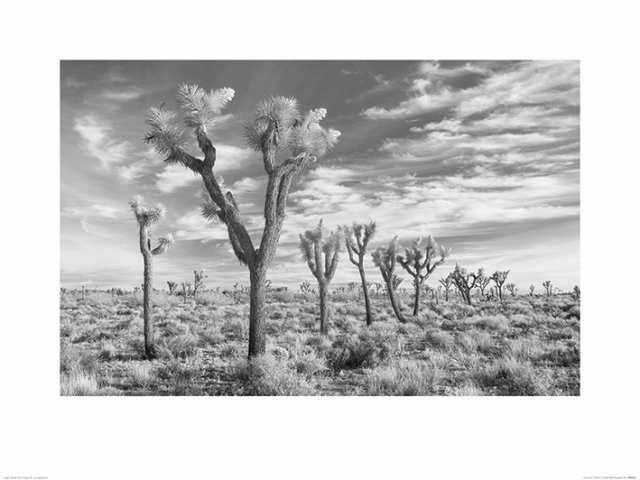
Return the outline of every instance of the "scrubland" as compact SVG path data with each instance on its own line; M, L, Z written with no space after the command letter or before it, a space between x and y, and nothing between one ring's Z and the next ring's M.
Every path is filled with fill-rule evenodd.
M89 292L83 300L77 292L62 292L60 315L60 370L62 395L580 395L580 303L569 295L506 297L504 301L477 302L470 306L460 300L424 302L419 316L409 316L410 297L403 298L408 323L397 322L386 295L372 296L374 323L368 328L364 322L365 312L359 295L332 292L329 334L320 336L318 323L319 309L316 295L287 292L268 293L267 353L248 363L247 354L249 305L245 295L230 297L209 291L202 293L197 300L155 292L153 316L158 359L144 360L141 295Z

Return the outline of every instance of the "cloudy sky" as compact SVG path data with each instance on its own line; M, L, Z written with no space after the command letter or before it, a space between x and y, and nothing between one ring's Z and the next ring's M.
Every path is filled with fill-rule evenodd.
M459 263L469 268L511 269L511 279L523 290L548 278L563 289L579 282L579 62L514 61L238 62L61 62L61 281L63 286L131 287L140 283L142 262L137 243L137 224L126 202L136 194L167 207L168 214L155 229L156 236L172 231L178 242L169 252L155 259L155 287L164 287L167 280L191 281L193 268L207 269L209 286L248 283L248 272L233 256L222 225L207 223L200 215L201 181L183 167L166 165L143 141L146 109L163 104L176 109L175 94L179 83L196 83L208 90L230 86L237 94L212 134L219 153L215 170L234 194L256 244L261 234L265 177L260 157L245 146L241 129L258 101L272 95L297 96L303 109L323 107L329 111L323 125L342 131L339 145L293 187L288 204L288 213L276 260L269 273L274 285L295 284L312 278L298 251L298 233L313 227L321 217L329 228L354 221L376 220L378 227L374 248L398 234L405 245L417 236L431 234L453 251L449 260L435 272L431 284ZM334 284L357 280L357 270L343 257ZM369 258L368 273L373 282L380 278Z

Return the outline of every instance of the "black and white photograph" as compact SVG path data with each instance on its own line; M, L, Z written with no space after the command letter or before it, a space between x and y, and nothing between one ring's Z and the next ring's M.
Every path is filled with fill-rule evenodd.
M60 362L62 395L580 395L580 354L579 209L580 205L580 65L578 61L462 61L418 60L414 61L70 61L61 63L61 231Z
M640 163L636 161L639 63L633 46L640 43L634 3L618 0L604 4L572 1L396 2L186 1L40 2L8 3L3 10L2 115L0 330L0 480L325 480L329 479L538 480L635 480L640 479L637 293L637 198Z

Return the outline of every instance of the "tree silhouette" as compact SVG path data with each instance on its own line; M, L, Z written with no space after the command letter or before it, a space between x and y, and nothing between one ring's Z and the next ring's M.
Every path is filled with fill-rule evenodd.
M350 262L357 267L360 275L365 302L366 314L366 325L371 325L373 320L371 310L369 292L364 265L364 260L368 244L375 234L376 226L375 222L370 222L367 224L361 224L354 222L351 227L345 226L342 228L344 235L346 248L348 253Z

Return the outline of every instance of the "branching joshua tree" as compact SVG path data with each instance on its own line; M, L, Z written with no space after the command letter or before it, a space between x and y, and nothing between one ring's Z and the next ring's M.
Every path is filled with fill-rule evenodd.
M194 276L193 289L193 293L194 301L197 297L198 291L204 288L204 279L208 277L203 270L198 271L197 269L193 271Z
M518 289L514 283L509 283L505 285L505 287L512 297L515 297Z
M542 282L542 286L544 287L546 294L547 298L548 297L552 296L553 292L553 286L551 281L547 280L547 281Z
M354 223L351 227L347 226L341 227L344 235L346 248L348 253L350 262L357 267L360 275L365 303L366 311L366 324L370 326L373 320L371 310L368 285L365 272L364 261L367 247L369 242L375 234L376 226L375 222L370 222L367 224Z
M268 177L264 207L265 224L259 246L254 245L236 201L231 191L224 192L222 182L214 174L216 151L209 132L219 119L222 110L234 96L234 90L229 88L207 91L195 85L184 85L179 88L178 100L183 113L183 124L196 140L203 157L197 158L186 151L187 136L183 126L177 123L177 114L161 107L151 109L147 119L149 129L146 138L164 158L166 162L181 164L201 177L209 198L203 207L203 215L209 219L217 219L226 225L231 246L238 260L248 267L250 284L249 358L265 352L265 332L264 327L267 271L275 255L285 215L287 197L294 179L336 144L340 133L336 130L323 128L320 124L327 112L322 108L311 110L304 115L300 114L296 98L272 97L257 105L254 117L245 127L245 136L250 147L261 153L265 171Z
M482 299L483 297L484 299L486 289L489 285L491 281L491 277L487 276L483 268L481 268L478 272L479 275L477 279L477 287L480 293Z
M171 233L164 237L158 239L158 245L152 249L150 226L158 222L165 215L165 210L163 206L151 207L144 206L142 197L138 196L129 202L139 225L139 244L141 253L143 257L144 272L143 293L143 302L144 342L145 354L146 358L150 359L155 357L156 353L153 336L153 326L151 320L152 298L151 300L153 275L152 268L152 257L164 253L175 242Z
M508 270L506 271L497 271L492 274L491 277L495 284L497 293L501 302L503 298L503 285L506 281L508 275L510 271Z
M396 295L396 290L403 280L394 273L399 249L398 237L394 237L386 248L382 247L377 249L371 254L375 265L379 268L385 284L387 288L388 293L393 310L397 318L401 323L405 323L406 320L401 311L399 300Z
M447 275L447 276L438 280L438 282L442 285L444 292L445 297L445 301L449 302L449 292L451 288L453 285L453 280L451 275Z
M432 236L428 236L425 242L419 237L410 247L405 249L404 255L398 255L397 260L406 271L413 277L414 289L414 297L413 316L418 315L420 303L420 293L424 282L439 265L443 263L450 252L450 250L438 244Z
M321 334L328 334L329 318L327 297L329 284L333 278L338 264L342 241L341 236L339 232L332 232L325 236L323 230L321 219L316 228L307 231L300 235L300 247L303 257L312 273L318 282L320 305L320 330Z
M191 291L191 283L187 282L183 282L182 281L181 286L183 297L183 303L186 303L188 297Z
M455 269L450 274L453 283L461 296L468 305L472 305L472 299L471 292L477 285L478 278L482 275L481 269L476 273L471 272L467 273L466 269L456 265Z
M169 291L169 295L174 295L178 285L176 282L171 281L167 281L167 283Z

